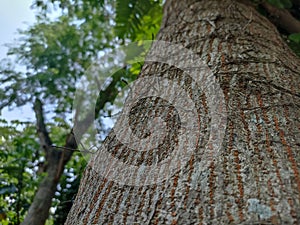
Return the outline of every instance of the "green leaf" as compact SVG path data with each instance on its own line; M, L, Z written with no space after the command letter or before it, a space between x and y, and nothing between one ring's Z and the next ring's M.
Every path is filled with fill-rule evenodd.
M7 173L12 175L15 174L13 175L18 175L21 171L22 170L18 167L14 166L3 166L5 167L1 167L0 170L2 170L3 173Z
M115 31L117 36L122 39L129 38L134 41L137 40L138 33L144 32L143 21L149 15L154 12L158 13L162 15L162 5L161 1L147 0L118 0L116 4L116 22ZM156 17L152 17L151 24L157 24ZM161 16L158 16L159 21ZM159 23L158 27L161 24Z
M291 1L289 0L267 0L267 2L279 8L291 8L293 5Z
M296 33L292 34L288 36L289 40L290 40L296 43L300 44L300 33Z

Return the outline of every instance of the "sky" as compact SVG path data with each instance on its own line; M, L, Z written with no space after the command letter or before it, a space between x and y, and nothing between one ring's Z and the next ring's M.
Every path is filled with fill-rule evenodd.
M17 29L26 29L28 26L28 24L33 24L35 20L34 11L30 9L33 0L0 0L0 28L1 32L0 39L0 59L3 59L6 55L8 49L3 44L9 43L13 43L14 39L18 37L17 33ZM13 111L3 110L1 113L1 117L8 120L15 120L13 119L25 120L32 117L32 111L30 106L26 106L21 109L14 109Z
M28 23L31 24L33 23L35 19L34 15L34 11L30 9L30 5L31 5L33 0L0 0L0 26L1 30L0 41L0 58L4 58L7 50L2 44L14 42L13 41L17 36L17 28L26 28Z

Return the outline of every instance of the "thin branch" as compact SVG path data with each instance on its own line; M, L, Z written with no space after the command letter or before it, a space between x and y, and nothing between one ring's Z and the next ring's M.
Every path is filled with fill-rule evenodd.
M49 136L49 134L46 128L43 112L42 102L37 98L35 101L33 109L34 109L35 114L36 118L36 122L37 132L39 137L40 143L43 148L46 152L51 148L52 142Z
M286 9L280 9L266 2L262 4L262 5L272 17L271 19L274 24L279 27L285 30L289 33L300 33L300 21L299 21L291 15L291 13Z
M52 145L53 148L65 150L70 151L72 151L75 152L73 151L80 152L93 154L96 153L85 149L83 150L76 149L60 146L56 146Z

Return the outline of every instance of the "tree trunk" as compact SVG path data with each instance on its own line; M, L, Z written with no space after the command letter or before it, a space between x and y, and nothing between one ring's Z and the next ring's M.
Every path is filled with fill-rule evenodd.
M55 195L55 192L65 166L70 159L72 155L73 151L77 149L77 144L74 136L72 131L66 138L64 150L57 149L56 147L52 145L52 142L50 138L45 124L43 112L42 102L37 98L34 105L34 109L36 117L36 126L41 148L43 148L45 152L45 162L46 168L45 170L46 174L39 185L38 189L30 206L27 214L24 220L21 224L24 225L44 225L49 216L49 211L51 206L52 200Z
M41 182L37 191L34 197L34 199L24 220L21 225L44 225L46 221L49 216L49 210L51 206L52 200L53 196L54 197L58 182L61 175L62 174L58 172L59 163L59 159L61 152L56 151L56 155L57 159L53 161L54 163L49 164L46 171L46 175ZM54 151L56 150L51 150Z
M59 150L54 147L50 147L47 151L47 157L46 164L47 162L46 174L45 176L39 185L37 192L36 192L32 203L24 220L21 224L24 225L44 225L49 216L49 211L51 207L53 197L55 196L55 193L64 168L67 163L70 159L72 155L72 151L66 150L63 151ZM73 136L67 139L65 147L69 149L76 149L77 145L75 140Z
M146 63L143 68L139 80L156 77L169 79L178 92L168 93L181 100L180 91L185 91L193 102L197 115L186 120L178 115L184 115L183 110L167 101L165 96L149 97L141 98L130 110L128 122L133 133L142 139L147 139L151 132L151 125L156 126L160 122L165 125L165 133L162 143L151 148L144 142L138 151L134 150L134 146L122 141L115 130L110 133L99 152L88 164L75 201L65 224L241 224L300 224L300 155L299 151L300 129L299 111L300 103L299 60L284 43L273 25L249 6L232 0L217 1L213 0L204 1L194 0L181 1L175 0L167 0L165 4L163 24L157 38L162 41L180 44L197 54L201 60L194 64L195 68L206 62L209 67L224 96L226 108L226 128L224 137L217 135L216 139L222 137L220 149L216 149L210 138L224 127L214 127L212 111L214 99L217 103L222 94L214 98L213 93L196 85L194 79L182 70L164 63ZM171 164L162 167L160 163L178 149L187 159L178 161L176 169L163 178L144 176L146 166L160 165L165 172ZM108 169L104 169L101 151L106 151L125 165L139 167L134 173L123 174L129 183L121 182L116 177L124 172L115 167L115 162L109 162ZM196 133L183 128L190 121L194 121L199 130L199 138L192 153L188 155L187 145L181 145L180 135L186 135L188 141ZM151 52L155 52L157 45L153 44ZM200 82L204 73L198 72ZM180 48L176 55L182 57ZM170 58L174 57L175 52L170 52ZM213 109L218 111L219 104ZM186 107L186 111L193 110ZM156 140L161 141L158 135ZM189 104L188 100L183 101Z

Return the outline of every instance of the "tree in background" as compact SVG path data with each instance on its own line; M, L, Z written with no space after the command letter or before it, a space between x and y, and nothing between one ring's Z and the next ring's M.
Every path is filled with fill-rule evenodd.
M274 22L285 35L299 31L299 1L261 1L255 4L249 1L218 0L193 0L187 1L167 0L164 6L162 26L156 38L161 42L154 42L139 76L131 90L137 101L129 101L124 106L125 115L118 120L98 151L89 162L85 170L77 196L65 224L245 224L300 224L300 165L299 146L300 134L299 107L300 61L282 39L276 28L270 21ZM209 82L206 90L200 87L207 81L204 76L209 76L214 82ZM189 139L197 135L193 148L189 148ZM299 40L299 34L293 34L290 39ZM218 120L223 113L227 114L226 120ZM206 70L203 74L204 64L210 69L212 75ZM126 118L128 126L119 126ZM193 111L194 117L183 118ZM225 113L221 103L224 96ZM219 89L221 94L209 91ZM224 130L223 136L218 136L220 130ZM172 165L170 161L175 158L176 164ZM177 154L183 157L176 160ZM167 174L172 168L174 173ZM259 12L271 19L263 17ZM159 129L165 130L159 134ZM151 94L158 92L162 95Z
M1 184L0 188L1 200L0 220L2 224L44 224L49 215L51 205L56 212L48 223L62 224L76 194L82 170L85 165L85 161L80 152L76 152L78 145L73 135L73 129L76 125L84 130L95 120L99 121L100 129L103 135L106 131L102 120L104 116L110 114L112 104L124 82L134 79L134 74L124 69L115 73L104 89L100 91L101 101L97 103L96 111L97 115L93 119L71 120L72 106L77 82L93 63L98 63L101 54L112 51L116 45L127 40L138 38L151 38L153 32L157 32L160 16L156 16L155 25L150 18L155 14L160 15L160 3L151 1L140 2L134 6L139 12L132 10L123 11L123 2L84 1L54 1L35 1L34 6L38 11L36 24L23 31L19 31L21 37L16 44L10 46L9 55L16 56L16 64L25 66L25 70L16 71L14 63L7 60L2 61L1 70L0 109L7 107L13 108L25 105L32 105L35 116L35 122L15 121L8 123L4 120L1 121ZM125 16L129 16L133 22L129 25L117 21ZM54 8L59 10L59 16L52 20L51 13ZM101 63L112 63L113 59L103 57ZM140 14L144 19L135 17ZM82 151L89 151L81 146Z

